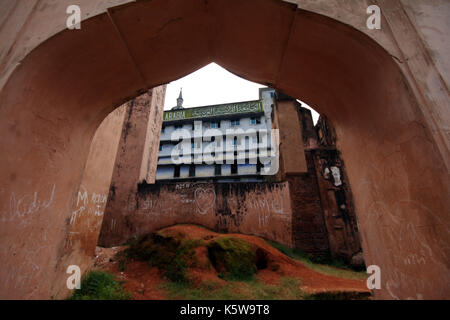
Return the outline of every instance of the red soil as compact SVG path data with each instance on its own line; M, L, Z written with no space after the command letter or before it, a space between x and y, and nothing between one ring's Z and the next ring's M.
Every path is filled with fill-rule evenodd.
M341 278L320 273L308 268L298 261L293 260L276 249L260 238L253 236L238 234L221 234L193 225L177 225L163 229L165 234L192 239L202 239L206 243L214 238L226 236L239 238L249 243L256 248L262 249L265 253L268 264L267 268L258 270L257 277L261 282L277 285L282 277L296 277L300 279L302 291L309 293L328 292L350 292L363 293L370 292L367 288L364 280L356 280ZM134 299L167 299L165 292L157 287L164 281L161 274L157 268L151 268L146 262L134 261L129 263L123 272L118 271L117 262L114 258L115 254L127 247L116 247L112 248L97 248L94 267L108 271L116 275L117 279L125 281L124 288L132 293ZM189 275L194 284L199 284L204 281L214 281L218 283L225 283L223 279L218 278L216 270L210 265L206 247L202 246L196 249L197 263L196 267L189 269Z
M125 246L121 247L105 248L96 247L96 257L94 263L94 268L101 270L107 271L115 275L116 279L119 281L123 281L123 288L132 294L132 298L136 300L163 300L167 299L164 291L158 288L163 281L162 277L158 269L154 267L150 267L147 262L141 261L130 261L123 272L119 270L117 265L118 261L114 257L118 252L128 248Z

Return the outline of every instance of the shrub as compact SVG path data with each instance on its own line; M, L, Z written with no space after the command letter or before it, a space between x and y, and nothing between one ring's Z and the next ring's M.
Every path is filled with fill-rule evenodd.
M92 271L84 278L81 284L81 289L77 289L74 293L70 299L73 300L125 300L130 299L131 295L122 288L119 282L117 282L112 274L102 271Z
M151 233L135 240L131 243L130 247L127 251L127 256L137 258L141 260L148 261L149 265L157 267L161 270L168 279L174 282L189 282L187 275L188 260L195 257L195 249L201 242L200 240L178 239L172 236L161 233Z
M242 280L251 279L255 273L257 269L255 265L255 253L249 244L243 240L229 237L221 237L211 241L208 245L208 255L212 264L219 273L225 278L236 280Z

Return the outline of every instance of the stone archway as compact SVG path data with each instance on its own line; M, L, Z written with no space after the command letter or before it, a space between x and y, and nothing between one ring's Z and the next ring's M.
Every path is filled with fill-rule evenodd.
M339 137L338 145L347 164L349 178L353 188L366 262L381 266L383 288L375 293L377 298L448 298L449 184L446 160L403 73L388 52L362 32L329 18L303 10L285 2L268 0L232 1L156 1L138 2L111 8L107 12L83 21L81 30L60 32L35 48L11 74L0 95L0 178L1 250L0 296L4 298L45 298L63 296L66 276L64 266L77 263L88 257L75 252L69 261L61 261L74 193L78 192L91 140L97 127L107 114L123 102L150 88L181 77L212 61L249 80L267 84L313 105L331 119Z

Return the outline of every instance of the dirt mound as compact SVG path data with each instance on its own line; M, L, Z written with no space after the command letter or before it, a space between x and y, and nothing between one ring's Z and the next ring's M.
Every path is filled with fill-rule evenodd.
M200 286L204 283L212 281L218 285L225 284L227 280L243 280L254 278L264 283L272 285L279 284L283 277L299 278L299 289L308 294L326 294L339 292L342 297L351 297L355 295L369 293L364 280L357 280L341 278L321 273L308 268L298 261L292 259L284 254L261 238L239 234L220 234L195 225L175 225L133 240L128 248L118 247L107 249L99 249L96 261L101 261L97 266L116 274L118 280L125 280L124 288L132 292L135 299L166 299L164 291L158 288L161 283L168 280L176 282L188 282L195 286Z

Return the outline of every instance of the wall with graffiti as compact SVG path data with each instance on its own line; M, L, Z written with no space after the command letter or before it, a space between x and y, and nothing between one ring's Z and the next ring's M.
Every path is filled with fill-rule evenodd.
M116 218L105 217L103 228L109 230L100 241L102 244L111 245L122 243L131 237L154 231L166 226L183 223L199 224L219 232L251 234L292 246L292 216L288 183L218 183L183 182L185 183L178 183L147 185L140 185L136 199L130 199L131 203L126 213L120 216L120 221Z

